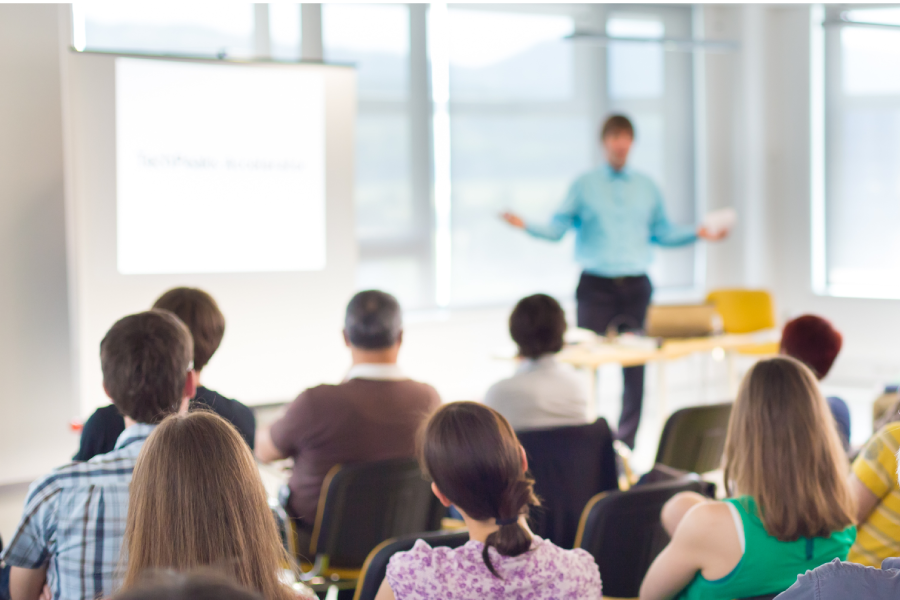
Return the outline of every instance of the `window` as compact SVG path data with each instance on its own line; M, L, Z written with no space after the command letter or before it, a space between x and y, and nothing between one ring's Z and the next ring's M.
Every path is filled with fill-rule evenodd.
M830 8L826 11L825 48L825 157L824 238L824 291L833 295L900 298L900 202L900 92L900 7L846 9Z
M575 86L576 46L562 38L574 31L572 16L489 11L466 8L450 8L447 13L449 77L450 155L451 183L449 305L460 306L507 302L538 291L571 296L577 280L577 270L572 261L572 239L557 245L533 239L499 220L499 213L512 209L534 219L546 219L565 194L573 178L590 167L594 132L586 91Z
M268 5L270 28L270 38L271 58L278 60L299 60L301 56L301 15L300 4L277 3Z
M208 4L167 2L145 3L118 2L111 0L91 1L73 5L77 40L83 31L83 48L91 50L200 56L225 55L231 57L246 58L254 55L254 15L253 4L219 3L212 10Z

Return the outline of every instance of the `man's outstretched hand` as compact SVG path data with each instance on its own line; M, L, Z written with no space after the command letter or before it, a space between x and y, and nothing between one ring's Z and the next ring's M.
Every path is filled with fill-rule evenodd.
M517 215L513 213L509 212L505 212L501 214L501 218L511 225L517 228L524 229L525 225L524 221Z
M706 227L700 227L697 232L698 237L707 241L718 241L723 239L727 237L730 232L726 229L718 230L714 232L709 231Z

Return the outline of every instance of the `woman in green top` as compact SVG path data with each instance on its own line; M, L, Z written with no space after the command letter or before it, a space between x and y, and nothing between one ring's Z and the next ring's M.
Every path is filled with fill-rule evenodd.
M735 496L719 503L689 492L674 496L663 508L661 519L672 540L652 564L640 589L640 600L727 600L779 593L790 587L801 573L837 558L844 561L857 533L853 524L854 504L846 482L848 463L833 419L812 372L800 362L785 356L758 362L745 376L732 410L726 442L724 463L725 486Z

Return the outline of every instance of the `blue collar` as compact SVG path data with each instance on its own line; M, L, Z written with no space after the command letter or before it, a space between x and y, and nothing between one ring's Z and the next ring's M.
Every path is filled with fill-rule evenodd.
M137 423L125 429L119 436L115 445L114 450L118 450L126 447L134 443L144 441L153 431L157 425L146 424L142 423Z
M607 177L611 179L622 179L626 180L630 179L631 172L627 165L622 168L622 170L618 171L614 170L607 162L604 166Z

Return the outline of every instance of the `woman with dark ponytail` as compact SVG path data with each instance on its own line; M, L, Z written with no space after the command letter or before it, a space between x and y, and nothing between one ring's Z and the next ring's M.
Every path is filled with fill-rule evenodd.
M511 426L499 413L481 404L472 402L454 402L441 407L426 423L420 443L420 459L423 470L430 476L434 493L445 506L455 506L464 517L471 540L459 548L431 547L420 539L411 551L397 554L391 560L376 600L419 600L439 598L470 600L528 598L534 600L569 599L600 600L602 596L599 571L592 557L583 550L564 550L532 533L527 524L528 509L539 504L533 492L533 480L527 476L527 458Z

